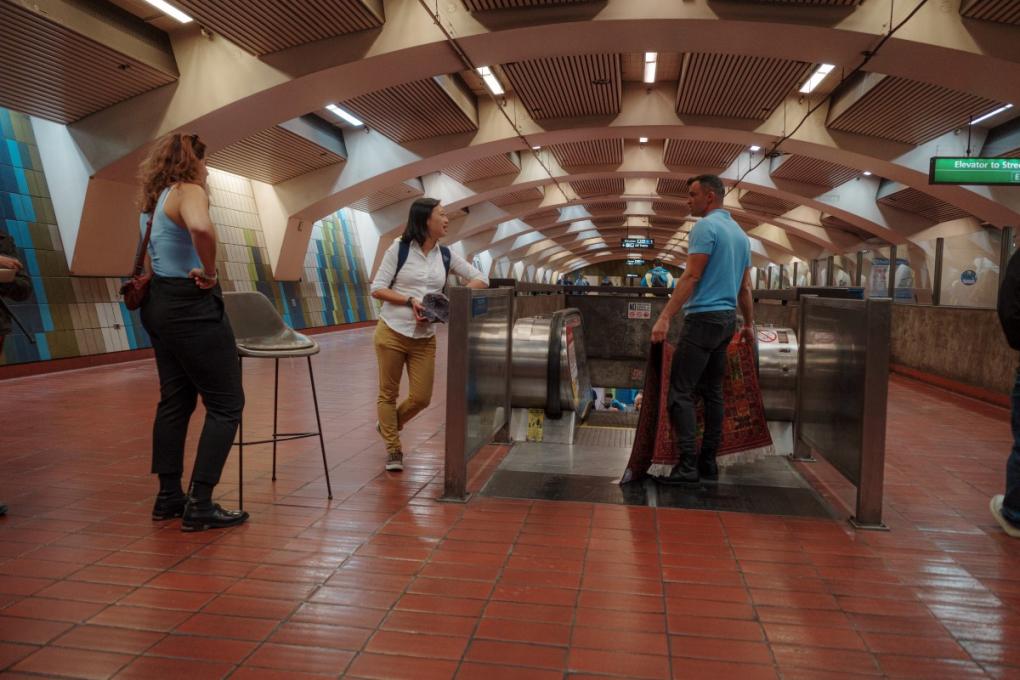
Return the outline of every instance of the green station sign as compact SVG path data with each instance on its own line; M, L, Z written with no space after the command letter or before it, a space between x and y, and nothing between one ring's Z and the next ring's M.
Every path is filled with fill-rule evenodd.
M929 184L974 185L1004 185L1020 186L1020 158L979 158L957 157L932 157L930 163Z

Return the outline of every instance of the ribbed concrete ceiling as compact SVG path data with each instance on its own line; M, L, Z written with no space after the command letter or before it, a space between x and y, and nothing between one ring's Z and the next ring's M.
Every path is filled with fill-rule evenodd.
M576 166L601 165L620 165L623 161L623 155L624 143L622 139L607 139L554 145L550 147L552 153L561 166L565 168Z
M780 163L774 164L770 175L775 179L781 179L797 181L827 187L835 187L861 175L860 171L834 163L804 156L792 155L781 159Z
M0 0L0 106L61 123L71 123L120 102L173 82L177 79L176 69L168 58L169 68L160 69L134 58L110 45L51 20L44 15L8 0ZM150 38L155 46L169 49L169 42L156 36Z
M382 26L384 19L382 0L173 0L173 2L199 22L253 54L262 55L328 38Z
M396 142L401 143L444 135L477 131L477 124L451 96L436 79L426 79L384 89L343 102L342 106L367 124Z
M693 53L684 55L677 98L676 109L679 115L721 116L765 120L794 88L809 75L812 65L803 62L738 55Z
M555 57L504 64L503 71L531 115L537 120L554 118L610 115L618 113L620 108L621 84L620 56L616 54L594 54L570 57Z
M467 183L492 177L508 175L516 175L520 170L518 163L507 153L449 166L444 170L445 174L462 183Z
M530 8L535 8L559 5L576 4L587 2L591 2L593 0L462 0L466 8L470 11L483 11L507 9Z
M969 216L967 212L912 188L907 187L879 198L878 203L894 207L923 216L935 223L964 218Z
M209 155L208 164L213 167L271 184L275 184L323 167L344 162L344 158L298 135L275 126Z
M746 147L741 145L721 142L711 142L695 140L675 140L671 139L666 142L663 162L668 166L698 166L706 168L722 169L728 167Z
M999 22L1016 25L1020 25L1020 3L1015 0L962 0L960 11L962 16L970 18Z

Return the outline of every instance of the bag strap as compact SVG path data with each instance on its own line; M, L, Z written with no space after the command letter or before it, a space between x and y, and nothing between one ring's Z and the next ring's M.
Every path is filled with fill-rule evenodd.
M395 271L389 287L392 289L395 283L397 276L404 265L408 257L410 248L410 242L401 240L398 247L398 257Z
M444 265L446 275L448 278L449 274L451 265L451 253L449 248L445 246L439 245L440 249L442 258Z
M153 219L151 215L148 219L145 235L136 256L135 264L132 276L135 277L142 275L144 268L144 259L150 241Z

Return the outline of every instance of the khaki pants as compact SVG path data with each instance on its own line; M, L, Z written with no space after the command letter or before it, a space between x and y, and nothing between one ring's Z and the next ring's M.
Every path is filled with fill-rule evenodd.
M379 375L379 392L377 402L377 410L381 433L389 453L402 451L398 431L416 415L429 405L433 386L436 346L436 336L415 339L396 333L380 319L374 334L374 344L377 356ZM406 399L397 405L401 380L405 363L409 380L409 393Z

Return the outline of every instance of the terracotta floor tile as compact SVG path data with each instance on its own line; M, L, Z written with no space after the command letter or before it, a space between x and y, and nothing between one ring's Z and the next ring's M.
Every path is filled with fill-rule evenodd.
M178 633L241 640L260 641L265 639L274 629L278 622L272 620L227 616L199 613L189 617L173 630Z
M574 606L578 599L578 591L574 589L534 586L526 586L502 584L498 584L492 592L492 599L496 600L523 603L562 606Z
M188 612L129 606L114 605L107 608L89 620L89 624L122 628L168 632L186 620L192 615Z
M146 570L95 565L89 565L75 572L71 577L74 580L125 585L130 586L139 586L161 573L155 570Z
M365 652L380 654L394 654L420 657L459 660L463 655L468 643L468 638L464 636L458 636L436 635L384 630L375 633L365 647Z
M873 653L951 659L969 659L968 654L958 643L948 636L936 637L923 637L885 633L863 632L861 635L869 648Z
M406 594L400 598L396 604L394 609L410 611L429 612L436 614L460 616L480 616L486 604L484 600L413 594Z
M162 632L126 629L86 624L75 627L55 640L53 644L59 646L136 655L144 652L165 636Z
M48 599L36 597L30 597L21 600L3 610L4 615L9 616L75 623L83 622L104 609L106 605L98 603Z
M340 625L375 629L387 614L384 610L338 605L315 603L306 603L301 605L291 617L293 621L331 625Z
M22 644L9 642L0 642L0 671L10 666L36 652L39 648L33 645Z
M859 651L790 645L772 644L771 648L777 664L781 667L787 666L823 670L878 674L878 668L874 655L867 652Z
M388 614L380 627L383 630L391 630L415 633L429 633L441 635L464 636L470 636L479 624L480 619L476 617L466 617L445 615L437 616L423 612L394 610Z
M583 627L574 627L570 640L572 648L579 648L615 651L645 655L667 655L669 651L668 641L665 636L659 633L652 633Z
M523 666L556 670L565 668L567 650L561 647L475 639L471 642L463 659L470 661L503 665Z
M238 580L232 577L217 576L171 572L167 572L154 578L146 584L148 587L199 592L219 593L225 590Z
M160 589L143 586L135 590L120 600L118 604L123 605L184 611L197 611L217 597L215 593Z
M25 596L34 594L51 585L56 582L54 579L23 577L4 575L0 580L0 593L4 593Z
M768 646L764 641L758 642L680 635L670 635L670 652L673 657L681 657L704 658L755 664L769 664L773 662Z
M765 637L761 626L758 622L733 619L687 616L674 616L669 618L669 633L676 634L749 641L763 641Z
M564 674L559 671L545 670L470 662L463 662L457 671L456 680L562 680Z
M677 680L720 680L726 678L731 678L743 680L778 680L779 676L776 669L770 665L756 665L704 659L684 658L674 658L672 662L673 678Z
M18 618L6 616L0 616L0 640L10 642L43 645L56 638L64 632L72 628L72 623L64 622Z
M615 651L606 651L587 649L571 648L568 662L569 670L604 674L619 675L636 678L646 678L654 680L670 678L669 658L665 656L632 654Z
M336 677L333 673L325 674L297 672L293 670L283 670L243 666L233 671L230 676L231 680L317 680Z
M144 656L138 658L114 677L118 680L127 680L131 679L148 680L152 678L190 680L213 680L226 677L233 667L229 664L176 658L174 659Z
M453 661L401 656L362 653L355 658L348 668L347 677L356 678L370 678L380 680L446 680L454 677L458 664Z
M134 589L132 587L110 584L104 584L65 580L57 582L36 593L39 597L108 604L115 602Z
M54 647L43 648L14 665L12 670L33 673L80 678L109 678L133 659L130 655L105 652Z
M979 665L971 661L951 659L927 659L922 657L912 656L882 655L877 657L882 671L889 677L896 678L973 678L986 677Z
M354 656L354 652L331 649L265 643L249 658L245 662L246 666L275 668L281 670L337 675L343 673Z
M205 613L282 620L296 610L300 603L295 601L255 598L224 595L219 595L201 609Z
M474 638L503 641L531 643L560 646L567 646L570 642L571 630L568 625L562 624L492 618L482 618L478 624L477 629L474 633Z
M203 637L188 635L171 635L164 638L145 652L148 655L201 660L233 664L237 664L248 656L257 646L256 642Z
M751 620L755 618L755 608L749 604L741 603L699 600L693 599L678 599L674 598L667 601L667 612L670 617L683 616L698 616L741 619Z

